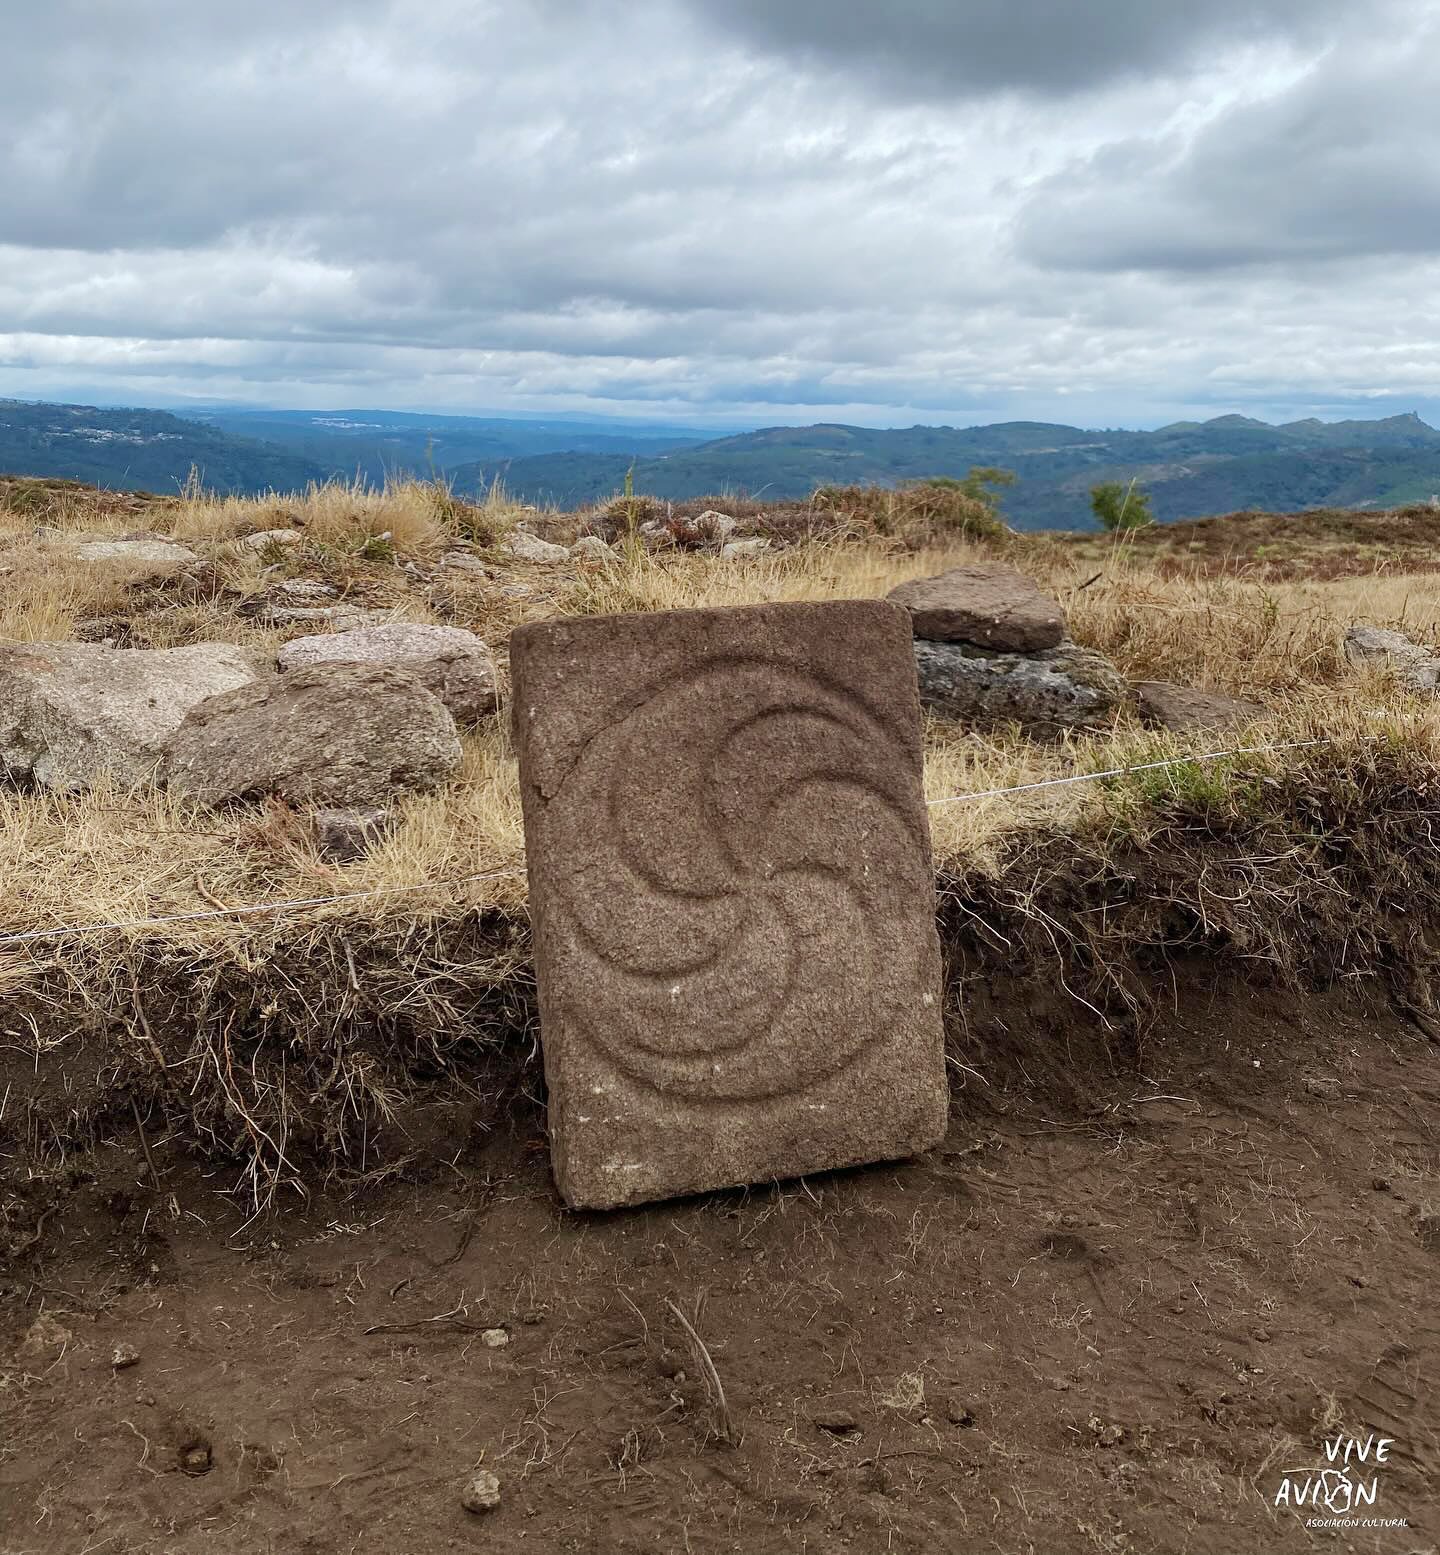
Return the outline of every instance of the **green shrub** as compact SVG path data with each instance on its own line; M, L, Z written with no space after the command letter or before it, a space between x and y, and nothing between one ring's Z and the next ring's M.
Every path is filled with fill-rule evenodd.
M1155 520L1150 508L1150 498L1132 479L1128 486L1116 481L1102 482L1091 489L1091 508L1102 527L1108 532L1138 529L1152 524Z

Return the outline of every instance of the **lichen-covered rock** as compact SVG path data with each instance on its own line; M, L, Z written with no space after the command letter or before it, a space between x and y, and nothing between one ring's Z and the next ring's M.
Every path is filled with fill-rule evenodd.
M298 638L286 643L277 654L277 667L283 672L318 663L332 662L388 664L408 672L443 701L458 722L470 725L495 712L498 698L495 660L485 642L472 632L456 627L404 622L391 623Z
M569 552L565 546L548 542L522 529L516 529L506 540L505 549L517 559L540 563L562 562L569 559Z
M275 795L292 802L346 809L383 805L399 791L432 791L453 776L461 763L461 748L454 720L444 704L408 673L385 665L334 663L308 666L213 697L194 708L169 740L159 772L171 790L209 805Z
M1139 717L1145 724L1175 731L1224 730L1243 726L1265 715L1266 708L1255 702L1165 681L1136 682L1133 687Z
M215 643L160 650L126 649L86 643L33 644L0 646L0 768L13 782L34 782L51 789L75 791L90 787L102 773L127 786L145 782L151 775L166 741L198 702L254 681L257 672L241 648Z
M1440 656L1397 631L1370 626L1356 626L1348 628L1343 645L1344 656L1352 664L1393 671L1402 685L1419 694L1432 695L1440 691Z
M910 611L915 637L929 640L966 643L998 650L1027 653L1059 646L1065 635L1065 616L1058 602L1041 591L1030 578L1010 567L997 564L978 564L958 567L932 577L910 580L891 591L888 597Z
M914 646L921 702L926 709L942 717L984 725L1011 723L1051 729L1082 726L1109 719L1129 698L1129 685L1113 664L1100 653L1069 642L1031 654L999 653L969 645L916 639Z
M602 537L595 535L583 535L571 546L569 554L576 558L597 561L614 561L617 553Z

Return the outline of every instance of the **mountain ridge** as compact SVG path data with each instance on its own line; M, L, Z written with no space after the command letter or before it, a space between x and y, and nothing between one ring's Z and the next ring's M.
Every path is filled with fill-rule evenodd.
M805 428L771 426L640 459L568 451L477 469L461 465L449 473L459 492L468 495L499 474L512 494L533 502L568 507L602 499L620 488L629 472L635 490L674 500L728 492L777 499L801 499L818 485L881 484L938 476L962 477L973 467L994 466L1010 469L1019 479L1002 496L1003 515L1018 528L1092 528L1088 489L1103 480L1137 480L1150 490L1154 512L1163 521L1255 507L1384 506L1425 499L1440 490L1440 433L1411 412L1370 421L1321 422L1316 417L1277 426L1244 416L1221 416L1205 422L1177 422L1153 430L1089 429L1058 423L1019 421L966 428L922 426L878 430L828 422Z
M1142 430L1020 420L968 427L922 425L876 429L829 421L803 427L777 425L710 438L670 422L636 427L376 411L218 411L187 417L163 411L0 400L0 472L67 477L119 490L174 491L195 472L213 490L246 495L302 488L313 481L357 478L375 486L394 476L443 477L462 497L479 497L499 478L513 496L542 505L573 507L607 498L631 480L636 491L671 500L728 494L802 501L819 485L894 484L937 476L963 477L975 466L1012 470L1018 481L1002 493L1003 514L1017 529L1092 529L1088 490L1103 480L1138 481L1149 491L1156 516L1163 522L1245 509L1394 507L1440 494L1440 433L1413 411L1370 420L1265 422L1236 413Z

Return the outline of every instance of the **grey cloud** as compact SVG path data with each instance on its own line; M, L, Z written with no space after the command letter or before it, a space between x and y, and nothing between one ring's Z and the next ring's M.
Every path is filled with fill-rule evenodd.
M1326 287L1260 276L1214 286L1203 267L1341 226L1324 206L1348 153L1323 114L1351 48L1314 68L1315 87L1277 90L1305 60L1282 51L1232 57L1219 47L1250 36L1235 5L1079 4L824 6L804 0L727 7L675 0L435 0L421 25L403 0L263 0L245 7L59 0L3 19L9 134L0 144L0 393L71 379L288 403L372 402L462 408L593 404L671 407L957 407L962 414L1172 403L1179 383L1254 405L1282 368L1296 394L1440 382L1431 253L1417 217L1408 259L1374 271L1361 244ZM1390 71L1387 103L1375 79L1339 99L1349 135L1372 126L1364 189L1380 223L1405 227L1405 158L1426 141L1428 88L1419 69ZM1313 43L1377 29L1393 0L1354 0L1341 17L1329 0L1257 0L1263 36ZM1258 99L1182 139L1214 90ZM1402 356L1374 349L1379 316L1409 333ZM1161 79L1154 73L1204 56L1203 76ZM1429 173L1412 170L1411 203L1423 211ZM882 100L863 90L872 64L886 73Z
M1011 90L1062 95L1092 90L1135 74L1188 68L1218 51L1276 37L1305 42L1324 36L1336 18L1354 12L1347 0L1002 0L758 0L684 0L717 29L803 61L837 67L898 95L955 97Z
M1113 144L1041 182L1032 192L1017 221L1018 251L1033 263L1057 269L1215 271L1263 264L1343 261L1357 256L1440 253L1440 127L1433 110L1434 63L1440 55L1440 20L1431 19L1402 36L1334 52L1284 92L1235 106L1212 119L1191 137L1137 138Z

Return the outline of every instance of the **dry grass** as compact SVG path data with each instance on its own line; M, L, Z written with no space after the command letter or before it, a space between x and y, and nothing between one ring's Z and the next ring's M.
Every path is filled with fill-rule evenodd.
M518 866L523 855L514 769L502 721L469 744L464 772L443 794L400 801L398 827L367 859L342 869L321 862L299 827L270 816L191 814L156 793L10 797L0 823L0 865L8 882L0 928L167 914L204 906L209 895L229 902L369 890ZM1258 584L1232 578L1161 576L1131 549L1116 548L1098 577L1092 561L1041 540L1010 543L1011 558L1065 602L1076 638L1109 654L1131 678L1168 678L1257 698L1270 709L1254 739L1276 745L1326 732L1349 742L1380 727L1428 756L1431 724L1423 709L1394 687L1351 671L1338 651L1345 627L1355 619L1400 625L1421 639L1440 640L1440 573ZM408 549L455 541L436 529L435 488L404 488L386 505L372 493L351 507L349 488L322 488L291 504L306 519L307 545L272 562L251 551L219 556L225 587L193 599L111 567L78 567L61 551L26 539L5 553L11 572L0 605L0 638L47 641L68 636L76 621L141 609L138 640L154 646L221 638L266 651L296 632L260 627L236 610L277 576L315 572L310 530L345 539L342 595L414 619L438 619L433 605L393 560L354 560L363 538L389 534ZM504 560L445 616L477 629L498 648L518 621L555 615L659 610L770 601L880 596L903 580L993 554L983 545L962 543L913 553L879 538L860 544L831 538L736 562L705 554L621 548L614 562L546 569ZM928 732L927 789L933 799L1184 754L1215 742L1155 734L1122 717L1115 725L1040 743L1015 730L980 733L936 723ZM1091 785L947 806L933 812L937 858L949 868L993 859L1007 835L1036 823L1071 824L1109 802L1110 790ZM163 508L165 533L221 539L278 523L278 509L262 503L188 498ZM420 912L424 900L410 895L347 909L365 915ZM514 907L522 898L514 884L500 883L478 898ZM182 927L180 938L227 931ZM133 513L116 521L133 531Z
M1346 625L1364 619L1440 641L1440 573L1262 581L1155 564L1126 543L1086 552L1048 540L953 541L914 550L909 538L846 527L816 534L797 521L794 542L745 560L621 543L613 560L536 566L516 561L495 544L520 519L561 538L587 526L587 515L527 515L496 492L481 508L454 504L443 488L410 485L379 496L340 486L249 504L191 494L138 511L132 501L97 512L95 494L63 492L39 520L67 533L162 532L190 543L202 560L179 580L76 565L62 547L33 537L34 510L0 512L0 638L60 640L99 618L115 618L139 645L229 639L268 653L287 633L255 625L246 605L286 576L320 578L367 607L472 626L500 652L518 622L555 615L882 595L902 580L1001 553L1064 601L1076 639L1107 652L1131 678L1168 678L1257 698L1267 714L1231 740L1151 733L1130 717L1052 741L936 723L927 729L926 792L934 800L1146 762L1181 763L1123 778L937 805L931 811L937 866L965 923L980 916L1026 961L1051 955L1096 1008L1138 1009L1140 952L1177 932L1248 936L1257 965L1419 962L1334 905L1337 890L1365 898L1429 891L1408 855L1423 842L1440 748L1433 712L1381 677L1354 673L1339 652ZM63 1124L44 1112L56 1149L98 1124L115 1085L160 1101L183 1132L245 1162L247 1188L261 1201L300 1176L300 1153L363 1173L409 1098L442 1084L464 1089L481 1058L530 1024L523 849L515 769L502 720L467 741L463 773L441 793L400 800L393 833L362 860L342 868L319 858L303 820L280 806L222 814L190 811L159 793L10 794L0 807L1 933L81 923L115 923L299 898L354 897L277 914L182 921L0 948L0 994L40 1076L51 1048L100 1041L92 1071L109 1077L93 1106L71 1097ZM1159 860L1154 901L1116 918L1108 898L1077 908L1092 882L1149 868ZM1387 824L1394 825L1339 884L1317 835L1359 848L1372 810ZM1326 745L1198 764L1181 759L1220 744L1279 746L1320 737ZM241 534L292 525L306 532L301 546L259 553L234 546ZM435 565L440 551L460 544L485 561L486 574L450 575ZM1219 880L1238 906L1210 898Z

